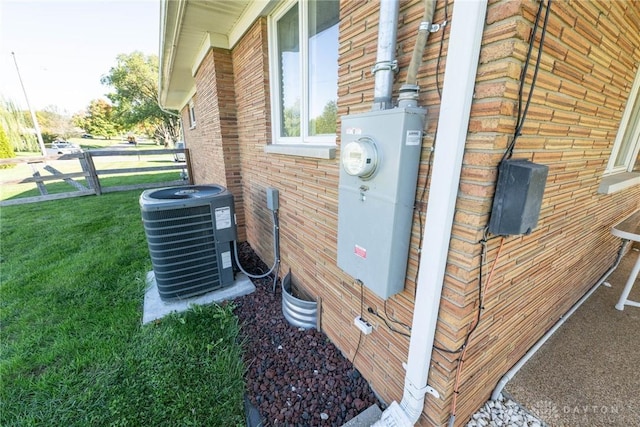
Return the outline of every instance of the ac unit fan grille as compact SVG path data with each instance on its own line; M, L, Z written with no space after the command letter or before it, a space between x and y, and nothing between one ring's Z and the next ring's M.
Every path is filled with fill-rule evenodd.
M146 211L142 212L143 221L159 294L164 301L185 298L214 290L222 287L218 262L218 256L211 212L210 205L183 208L177 208L170 210Z

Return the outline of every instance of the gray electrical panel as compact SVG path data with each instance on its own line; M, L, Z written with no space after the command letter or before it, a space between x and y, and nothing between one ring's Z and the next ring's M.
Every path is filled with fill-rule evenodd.
M386 299L403 290L407 265L416 188L426 110L415 107L405 107L346 116L342 118L338 229L338 266L382 298Z
M536 164L524 159L509 159L499 163L498 178L489 227L489 232L496 235L516 235L523 234L528 235L537 225L548 172L548 166Z

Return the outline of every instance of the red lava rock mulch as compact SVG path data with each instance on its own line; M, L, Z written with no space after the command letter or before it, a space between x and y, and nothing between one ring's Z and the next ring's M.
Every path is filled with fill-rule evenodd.
M291 425L302 426L323 425L340 426L371 405L376 404L382 406L363 377L323 333L314 329L303 330L289 324L282 314L282 292L279 282L274 295L272 278L253 280L257 290L253 293L237 299L235 312L241 324L241 337L244 341L247 395L251 403L259 410L263 425ZM247 244L243 244L239 250L239 257L244 269L255 274L268 270Z

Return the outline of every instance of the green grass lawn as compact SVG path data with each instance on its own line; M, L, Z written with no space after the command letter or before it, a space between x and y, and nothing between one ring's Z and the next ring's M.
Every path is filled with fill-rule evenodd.
M144 279L150 265L138 204L139 191L134 191L0 208L0 426L86 426L90 425L181 426L193 425L222 426L244 424L242 399L244 388L241 348L237 341L238 323L229 306L209 306L169 317L149 325L141 326Z

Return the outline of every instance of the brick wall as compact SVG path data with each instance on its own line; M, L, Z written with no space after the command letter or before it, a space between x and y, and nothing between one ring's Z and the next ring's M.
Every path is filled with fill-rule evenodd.
M353 359L360 333L353 325L353 318L359 314L361 297L365 308L369 305L383 312L383 302L365 288L361 291L352 278L344 273L336 266L337 222L338 159L325 160L264 153L264 146L271 142L266 21L258 21L233 50L234 77L237 83L238 131L248 240L268 265L273 258L271 243L271 218L265 207L264 189L272 185L280 190L280 218L282 275L291 269L294 281L311 295L322 301L322 329L349 359ZM408 348L408 339L391 332L371 319L379 327L376 333L363 338L355 363L371 382L376 391L387 401L400 398L404 375L402 364ZM355 110L369 109L371 104L361 104L363 98L372 99L372 80L368 74L375 57L375 47L367 52L365 61L360 64L361 79L352 83L360 86L362 95L354 106L341 101L340 114ZM404 296L388 301L388 312L408 323L411 319L411 301L413 297L413 284ZM362 37L362 43L369 43L376 30L374 26ZM351 2L345 2L343 7L362 14L362 9L352 7ZM344 91L344 63L341 59L341 84L340 91ZM368 10L377 8L377 3L363 5ZM375 17L370 25L378 25ZM343 23L340 31L346 31Z
M548 165L550 169L538 226L531 235L507 238L484 304L483 320L468 350L461 379L458 412L461 422L487 398L499 378L591 287L613 262L619 243L608 231L611 225L640 206L640 187L609 195L599 195L597 191L640 60L640 7L629 2L553 2L537 84L522 135L517 143L513 158L524 158ZM493 1L489 5L458 201L437 339L451 349L460 344L477 305L478 243L490 209L495 169L515 125L519 75L525 57L531 24L537 10L537 2ZM492 263L496 256L499 239L489 241L488 263ZM440 385L430 380L431 386L449 387L445 395L451 397L451 379L444 373ZM451 357L437 352L432 363L447 367ZM531 80L532 66L527 81Z
M194 183L199 184L222 184L235 196L236 212L240 238L244 240L244 218L241 170L236 119L235 88L231 52L223 49L211 49L196 72L195 79L197 92L193 99L195 110L196 126L188 129L189 119L188 104L182 111L185 139L190 152Z
M266 208L265 188L270 185L284 190L269 177L273 170L278 170L263 153L263 147L270 139L270 119L266 22L262 19L255 23L232 52L234 81L237 82L235 103L237 108L238 156L242 173L240 177L242 185L243 210L246 216L246 237L252 246L267 264L271 265L274 258L272 247L272 231L271 214Z
M514 157L525 158L548 165L550 169L538 228L531 235L506 238L484 306L483 319L468 347L458 400L457 425L461 425L487 398L499 379L597 280L613 262L618 243L609 233L610 225L640 206L640 187L609 195L596 194L640 58L640 6L631 2L553 2L538 82ZM377 317L366 316L376 329L362 340L356 356L360 332L351 323L362 307L372 307L385 317L385 303L336 267L338 159L324 160L263 153L271 139L266 20L259 19L230 53L212 51L196 74L198 128L186 132L189 149L197 150L196 180L225 179L244 210L246 238L268 265L273 259L270 215L266 208L264 189L270 185L280 190L280 222L283 274L290 269L296 283L322 302L322 330L359 369L386 402L401 399L409 339L388 329ZM533 0L490 0L489 4L443 292L436 339L436 345L453 350L462 344L476 311L482 235L490 213L497 166L516 124L518 82L537 5ZM375 61L379 1L341 1L338 115L367 111L373 102L373 78L370 71ZM439 76L436 80L441 33L431 34L417 80L421 88L420 104L429 108L416 198L421 212L426 210L429 151L435 135L440 103L436 83L443 81L449 30L446 26ZM420 425L442 425L448 420L458 356L434 350L429 384L441 393L440 400L428 395ZM421 230L417 212L414 221L405 291L386 301L388 317L411 324ZM422 11L422 0L407 0L400 3L397 55L400 68L394 89L404 81ZM489 240L484 275L496 257L500 239ZM219 162L229 165L223 179L213 175ZM444 20L444 2L439 1L434 22ZM221 91L225 88L233 81L234 94ZM201 118L212 116L206 126L200 127ZM239 173L231 181L229 170ZM225 152L226 135L231 142Z

